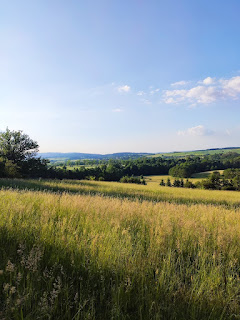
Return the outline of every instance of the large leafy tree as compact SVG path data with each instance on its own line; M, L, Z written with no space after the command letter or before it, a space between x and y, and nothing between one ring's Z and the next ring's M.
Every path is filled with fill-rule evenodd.
M40 172L46 169L46 160L41 159L36 157L38 150L39 146L37 142L32 140L29 136L21 131L12 131L7 128L6 131L0 134L0 157L5 160L9 167L10 163L11 165L18 169L18 173L22 175L38 176Z
M7 127L6 131L0 134L0 156L9 160L16 164L20 164L25 161L27 161L32 158L35 157L39 147L37 142L32 140L27 134L25 134L21 131L10 131Z

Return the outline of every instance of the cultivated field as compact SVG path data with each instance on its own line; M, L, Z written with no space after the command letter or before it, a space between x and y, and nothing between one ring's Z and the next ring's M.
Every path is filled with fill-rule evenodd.
M212 191L162 187L150 183L146 186L115 183L87 181L65 181L9 180L0 180L2 188L0 192L0 311L0 319L165 319L239 319L240 309L240 193L231 191Z

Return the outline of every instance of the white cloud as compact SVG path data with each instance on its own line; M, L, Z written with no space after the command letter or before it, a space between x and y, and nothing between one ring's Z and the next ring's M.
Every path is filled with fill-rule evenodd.
M183 86L189 83L186 81L177 81L179 82L172 83L171 86Z
M164 101L165 103L170 104L175 103L175 102L174 98L170 97L171 98L165 98Z
M119 108L114 108L116 109L112 109L112 112L123 112L123 109Z
M237 96L240 92L240 76L237 76L227 80L220 80L221 85L222 83L223 89L225 94L236 98Z
M124 92L129 92L131 88L129 87L131 86L126 85L118 87L118 92L121 92L119 93Z
M221 95L221 91L218 90L218 88L214 87L197 86L187 90L167 90L165 93L165 102L168 103L177 103L181 102L186 101L193 103L200 103L207 104L216 101ZM171 98L171 100L168 99Z
M145 92L143 91L138 91L137 94L139 96L141 96L145 94Z
M158 92L159 92L160 89L158 87L157 89L151 90L150 93L152 95Z
M213 134L213 131L210 130L205 128L203 125L200 125L193 127L183 131L178 131L177 134L181 136L208 136Z
M240 95L240 76L238 76L228 79L219 79L217 80L210 77L207 78L202 81L203 85L196 85L189 89L182 89L166 90L163 95L163 99L165 103L170 104L175 103L182 103L186 102L192 104L207 104L212 103L219 100L231 98L238 99Z
M202 81L203 84L208 85L213 84L215 80L213 79L215 78L208 77L206 78Z

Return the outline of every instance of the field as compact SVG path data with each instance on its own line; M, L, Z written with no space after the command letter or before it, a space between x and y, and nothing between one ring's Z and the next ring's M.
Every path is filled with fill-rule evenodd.
M0 319L160 319L239 319L240 309L240 246L240 193L232 191L214 191L161 187L153 181L146 186L94 181L60 181L16 180L0 179L0 206L0 288Z
M178 152L160 153L154 155L150 155L150 157L156 157L160 156L169 157L177 157L196 156L202 156L218 154L226 153L230 152L239 153L240 155L240 148L220 148L218 149L212 149L200 150L192 151Z
M160 184L161 180L163 180L166 182L168 178L169 178L172 183L176 178L173 177L169 175L157 175L155 176L146 176L144 177L147 184L155 185L156 186ZM190 181L194 183L201 181L204 179L208 178L214 171L205 171L207 172L202 172L194 174L191 178L187 179ZM224 170L214 170L220 172L220 174L222 174ZM188 180L184 178L183 180L185 181Z

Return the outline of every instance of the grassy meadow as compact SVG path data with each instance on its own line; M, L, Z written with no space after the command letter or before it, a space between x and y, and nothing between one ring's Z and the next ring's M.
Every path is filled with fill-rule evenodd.
M240 319L240 193L232 191L216 191L161 187L153 183L145 186L109 182L79 181L16 180L0 179L0 204L0 319L130 319Z
M61 192L66 192L75 194L94 195L100 195L123 199L146 200L156 202L167 202L179 204L209 204L222 205L227 207L236 208L240 205L240 196L238 192L232 191L223 191L195 189L191 190L183 188L177 188L161 187L158 183L154 182L144 185L130 184L115 182L94 181L84 180L41 180L5 179L0 179L0 187L24 190L42 191Z
M221 148L217 149L209 149L203 150L189 151L181 152L175 151L177 152L161 153L153 155L150 155L150 157L156 157L160 156L171 157L181 157L194 156L198 156L211 155L228 153L229 152L240 153L240 148Z
M148 185L149 184L153 184L156 186L160 184L161 180L163 180L166 182L168 178L169 178L172 183L176 178L169 175L157 175L155 176L146 176L144 177ZM189 177L188 180L194 183L201 181L204 179L208 178L214 171L207 171L198 173L192 175L190 179ZM220 174L222 174L224 170L214 170L220 172ZM186 182L187 179L186 178L182 179Z

